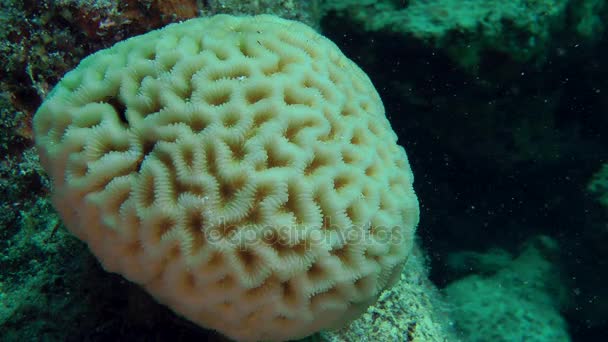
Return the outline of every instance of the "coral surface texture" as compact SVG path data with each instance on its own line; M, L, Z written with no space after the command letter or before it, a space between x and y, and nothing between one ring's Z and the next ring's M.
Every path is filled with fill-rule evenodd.
M358 316L398 279L412 247L419 211L407 157L386 117L381 99L366 74L328 40L304 24L268 15L249 17L220 16L193 19L123 41L86 58L52 90L34 117L34 132L41 162L53 181L53 203L69 230L86 243L105 268L141 285L159 301L190 320L240 341L283 340L304 337L322 329L339 327Z

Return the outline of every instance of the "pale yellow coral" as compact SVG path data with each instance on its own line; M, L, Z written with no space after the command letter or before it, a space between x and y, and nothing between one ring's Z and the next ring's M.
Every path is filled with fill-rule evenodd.
M413 178L405 152L398 146L378 95L367 76L331 42L303 24L271 16L237 17L224 15L187 21L121 42L84 60L79 67L65 76L36 113L34 124L37 144L43 165L54 181L54 203L69 229L88 244L105 268L142 285L161 302L186 318L238 340L280 340L302 337L324 328L338 327L359 314L397 277L410 251L419 211L412 185Z

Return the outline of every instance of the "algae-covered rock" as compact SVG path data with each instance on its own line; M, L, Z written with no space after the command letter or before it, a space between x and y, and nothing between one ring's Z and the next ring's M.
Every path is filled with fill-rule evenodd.
M556 263L558 247L554 240L544 235L533 239L526 245L521 254L492 275L484 276L475 274L459 279L448 285L445 290L457 328L462 335L463 340L472 342L493 341L536 341L540 342L561 341L570 341L566 323L560 314L559 310L564 301L565 289L561 281ZM504 259L502 254L491 253L495 256L500 255L500 265Z
M594 174L591 179L587 186L587 190L594 196L595 196L601 205L608 208L608 164L604 164L599 171Z
M482 58L490 53L504 55L518 62L540 62L544 60L557 35L569 32L582 38L589 39L600 34L603 29L602 19L606 17L606 9L602 1L594 0L573 1L569 0L515 0L511 1L493 0L417 0L403 1L389 0L371 1L343 0L341 1L325 1L323 7L325 11L336 11L340 14L351 18L362 25L366 31L389 31L413 37L426 42L437 48L442 50L459 64L467 69L475 69Z

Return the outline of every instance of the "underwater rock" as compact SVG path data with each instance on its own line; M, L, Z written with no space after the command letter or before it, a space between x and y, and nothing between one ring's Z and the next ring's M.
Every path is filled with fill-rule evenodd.
M604 207L608 208L608 163L602 166L600 170L595 173L590 181L587 186L588 192L597 198L598 202Z
M452 282L445 290L449 304L452 308L452 315L464 341L540 341L570 341L567 326L559 311L565 300L565 288L559 277L559 270L556 264L556 260L559 250L556 241L546 236L540 236L532 239L526 244L521 254L491 276L471 275Z
M518 62L542 62L558 36L568 31L582 39L594 39L603 29L602 18L607 17L606 8L602 1L594 0L577 1L565 0L552 0L530 1L523 0L509 1L494 0L488 1L466 0L422 0L400 1L389 0L373 1L343 0L341 1L324 1L322 7L325 12L336 11L340 15L350 17L368 32L387 31L409 36L442 50L458 64L469 70L474 70L488 53L504 55Z

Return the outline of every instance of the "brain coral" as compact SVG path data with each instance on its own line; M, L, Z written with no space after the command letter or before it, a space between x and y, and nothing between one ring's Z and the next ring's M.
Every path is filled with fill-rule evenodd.
M42 163L54 182L53 201L69 230L85 242L107 270L119 273L147 289L157 300L194 322L242 341L279 340L302 337L321 329L338 327L363 312L397 276L411 248L419 211L408 160L386 118L381 100L367 76L330 41L303 24L271 16L237 17L222 15L183 22L121 42L89 57L62 79L35 114L34 129Z

